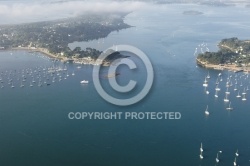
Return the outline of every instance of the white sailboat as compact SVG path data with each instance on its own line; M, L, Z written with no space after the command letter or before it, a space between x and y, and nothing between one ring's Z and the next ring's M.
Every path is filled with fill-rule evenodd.
M201 142L200 151L201 152L203 152L203 146Z
M241 97L240 92L241 91L238 91L238 95L235 97L240 98Z
M206 76L203 84L204 87L207 87L208 86L208 82Z
M199 156L201 160L202 159L204 158L202 154L202 153L201 151Z
M21 80L21 85L20 86L21 88L25 86L23 84Z
M247 100L245 96L245 93L242 98L243 101L246 101Z
M235 83L234 91L237 91L238 90L236 85Z
M222 151L218 151L217 154L216 159L215 159L218 164L220 160L219 159L219 153L222 153Z
M13 81L12 84L11 88L15 88L14 84L13 86Z
M90 82L87 80L83 80L79 83L84 84L88 84Z
M206 78L210 79L210 75L208 70L208 74Z
M219 77L217 77L216 82L215 84L218 85L219 83Z
M246 93L246 91L244 87L242 94L243 95L247 94Z
M206 94L209 94L209 92L206 88L208 87L205 87L205 90L204 90Z
M238 158L239 155L238 148L235 154Z
M38 86L41 87L42 85L41 80L39 80Z
M227 96L227 93L224 99L224 102L229 102L229 100Z
M237 160L235 156L234 164L233 162L234 166L237 166Z
M208 110L208 104L205 111L206 116L207 115L209 115L210 114Z
M218 85L217 84L215 90L218 91L220 91L220 89Z
M217 153L216 160L217 164L219 161L219 154Z
M231 102L230 102L228 107L225 109L229 110L233 110L233 108L231 106Z
M230 93L228 89L228 86L227 89L225 93L227 94L231 94Z
M230 87L234 86L233 85L232 81L230 81Z
M215 97L218 98L218 91L215 91Z

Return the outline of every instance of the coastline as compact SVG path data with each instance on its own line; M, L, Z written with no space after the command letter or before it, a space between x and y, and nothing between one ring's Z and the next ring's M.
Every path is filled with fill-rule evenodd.
M88 65L86 64L93 65L101 65L102 64L97 60L96 60L90 57L80 58L73 58L75 57L69 58L58 55L53 54L49 52L46 48L42 48L26 47L13 47L15 48L5 49L8 50L14 50L12 51L19 50L24 50L30 52L39 52L50 58L57 60L58 60L65 63L70 61L77 64L81 64ZM102 63L103 66L108 66L110 65L109 62L105 61Z
M7 49L8 50L23 50L31 52L38 52L42 53L50 58L61 60L65 59L62 57L60 57L54 54L50 53L49 52L47 49L43 48L39 48L25 47L13 47L15 48Z
M221 64L217 65L213 64L210 64L207 62L202 61L197 58L196 59L197 65L198 65L205 68L217 70L227 70L232 71L236 73L237 72L244 72L249 73L250 69L250 67L239 67L234 64Z

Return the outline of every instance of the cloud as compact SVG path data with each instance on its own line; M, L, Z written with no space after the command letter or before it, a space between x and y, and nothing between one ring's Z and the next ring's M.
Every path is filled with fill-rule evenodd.
M51 20L57 18L63 18L72 16L76 16L81 14L102 13L125 12L131 12L136 10L140 10L148 6L145 2L131 1L125 1L121 2L113 1L63 1L55 3L47 3L29 2L14 2L6 4L0 4L0 23L2 24L6 23L21 22L33 21L42 20Z

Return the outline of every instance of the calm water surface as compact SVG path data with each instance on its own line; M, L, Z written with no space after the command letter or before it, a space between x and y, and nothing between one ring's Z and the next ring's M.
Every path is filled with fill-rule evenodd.
M216 51L216 45L222 38L235 37L242 39L249 39L249 31L250 23L248 19L250 14L249 9L231 7L221 8L192 5L170 5L161 8L156 12L135 12L127 15L125 22L136 27L109 34L107 38L85 43L71 43L70 47L80 46L84 48L89 46L102 50L117 44L128 44L138 47L148 55L152 62L155 72L155 79L154 84L148 96L138 104L127 107L120 107L112 105L104 101L95 90L92 79L92 66L86 65L79 70L75 64L63 64L49 60L40 54L32 54L22 51L10 52L0 52L0 72L15 71L18 77L18 72L29 68L33 70L38 66L44 68L55 65L68 68L69 73L75 72L76 76L70 76L67 80L57 81L49 86L37 87L39 86L29 87L30 78L28 78L23 88L19 87L20 81L14 81L16 87L12 89L6 82L4 88L0 90L0 165L6 165L73 165L115 166L164 165L175 166L186 165L200 165L207 166L215 164L216 153L221 150L219 165L233 165L236 149L239 149L238 165L249 165L250 155L250 140L249 129L250 125L249 94L245 95L248 100L244 102L236 97L237 93L230 87L230 99L235 110L230 112L225 109L227 105L223 101L227 75L235 74L222 71L223 80L220 85L222 89L217 100L214 96L215 83L219 71L210 71L209 90L211 94L206 95L202 86L204 79L208 72L206 69L196 67L194 53L196 48L200 51L199 44L206 43L209 50ZM138 112L145 111L156 111L181 112L182 116L181 120L68 120L68 112L83 112L85 111L134 111ZM124 67L118 81L125 82L137 76ZM204 15L188 16L181 13L186 10L198 10L204 12ZM204 159L200 161L199 154L200 142L203 142L204 154ZM210 117L205 117L204 111L209 104ZM78 82L84 79L91 81L88 85L82 85ZM242 81L245 87L249 84L249 80L242 77ZM142 74L136 79L145 80L146 75Z

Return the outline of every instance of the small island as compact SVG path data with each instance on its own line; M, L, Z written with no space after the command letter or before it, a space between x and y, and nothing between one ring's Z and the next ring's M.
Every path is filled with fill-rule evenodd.
M218 44L219 50L216 52L206 52L199 54L198 55L196 61L197 59L197 64L203 67L215 69L220 70L227 69L236 72L243 71L248 72L250 69L250 40L239 40L238 38L234 37L235 38L224 39Z
M184 11L183 14L186 15L202 15L204 13L199 11L194 10L190 10L188 11Z
M112 14L100 15L92 15L78 16L73 18L69 18L52 21L37 22L33 23L29 23L14 25L0 25L0 50L27 50L30 52L41 52L52 58L55 58L64 61L72 61L77 63L88 64L94 64L97 58L102 52L93 48L87 48L83 50L79 47L72 50L68 47L68 44L77 41L87 41L107 37L109 33L113 31L117 31L132 27L123 22L123 18L125 17L125 13Z

